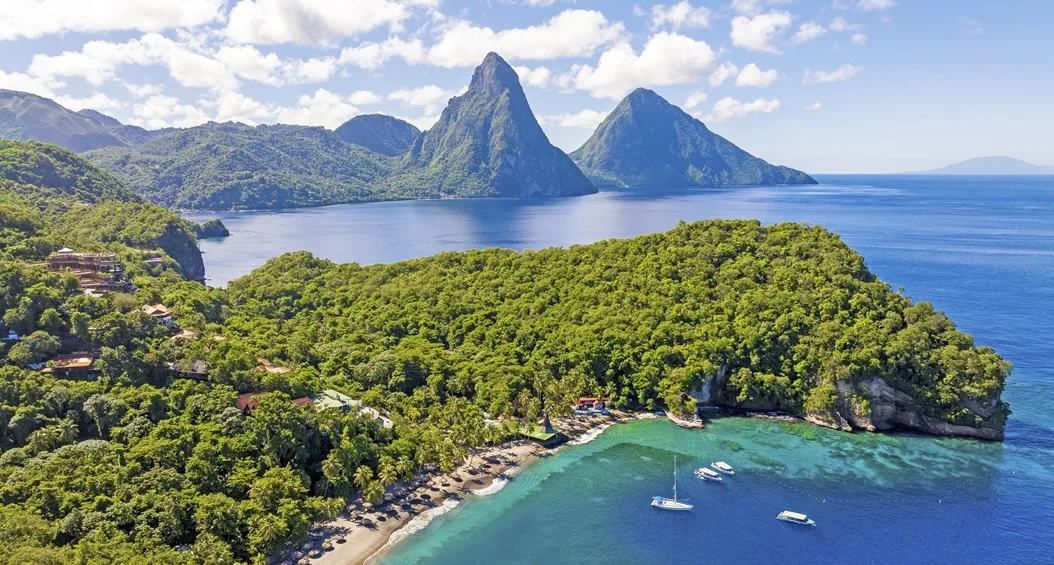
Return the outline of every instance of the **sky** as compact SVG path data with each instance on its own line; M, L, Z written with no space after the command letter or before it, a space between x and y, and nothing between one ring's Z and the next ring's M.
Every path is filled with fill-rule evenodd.
M1040 164L1054 164L1054 109L1053 35L1054 2L1043 0L665 0L659 3L606 0L0 0L0 88L28 91L51 98L71 109L93 108L125 122L149 128L194 126L210 120L315 125L334 128L358 113L387 113L426 129L435 122L449 98L465 90L473 69L492 50L516 68L530 103L550 141L567 152L579 147L624 95L638 86L651 88L744 149L764 159L815 173L882 173L928 169L976 156L1007 155Z

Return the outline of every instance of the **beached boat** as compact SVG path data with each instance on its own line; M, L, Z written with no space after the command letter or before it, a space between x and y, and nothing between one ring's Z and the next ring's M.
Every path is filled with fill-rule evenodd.
M723 481L722 477L717 472L705 467L703 467L696 470L695 474L699 479L715 481Z
M694 506L684 501L677 500L677 476L676 455L674 458L674 473L673 498L659 497L660 496L653 497L651 505L656 508L675 511L687 511L692 510Z
M711 467L725 474L730 475L736 475L732 467L723 461L711 463Z
M804 514L788 511L782 511L777 515L777 519L788 522L809 526L814 526L816 525L814 521L810 519Z

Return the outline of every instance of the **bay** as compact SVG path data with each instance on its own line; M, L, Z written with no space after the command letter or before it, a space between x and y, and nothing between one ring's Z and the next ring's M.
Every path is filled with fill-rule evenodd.
M848 561L867 563L945 562L1046 563L1054 549L1054 412L1054 197L1053 177L819 176L820 186L606 191L587 197L545 200L471 200L392 202L285 211L191 215L192 220L220 216L233 234L227 239L202 241L209 284L224 284L283 252L305 249L337 262L391 262L445 251L497 246L518 249L564 246L667 230L678 222L710 218L756 218L765 223L796 221L824 225L864 255L872 272L915 299L931 301L981 344L993 346L1016 365L1004 395L1013 409L1003 444L909 435L844 434L804 425L736 418L717 419L704 431L684 431L658 421L615 426L593 443L574 447L528 468L497 495L469 500L384 556L385 563L450 563L751 562L774 558L789 563ZM672 455L679 454L686 491L698 506L690 516L656 513L647 505L652 495L668 493ZM743 472L719 485L694 482L689 468L723 458ZM783 508L807 512L821 527L805 531L772 519Z

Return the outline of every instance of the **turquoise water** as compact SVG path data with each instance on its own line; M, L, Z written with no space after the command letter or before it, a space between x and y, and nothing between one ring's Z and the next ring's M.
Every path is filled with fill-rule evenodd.
M503 200L382 203L269 213L221 214L234 236L225 240L203 242L208 276L217 285L244 274L278 252L307 249L336 261L387 262L451 250L495 246L522 249L587 242L669 229L678 221L718 217L818 223L838 233L865 257L873 272L916 299L932 301L981 344L992 345L1016 365L1004 395L1014 409L1003 444L901 435L843 434L806 425L733 418L715 420L703 431L683 431L663 422L639 422L614 427L589 445L571 447L529 468L497 495L470 499L388 553L384 563L580 563L753 562L772 559L785 563L1041 563L1054 561L1054 341L1054 177L821 176L821 186L696 190L610 191L587 197L534 201ZM681 460L684 492L697 506L691 514L665 514L648 507L651 496L668 494L673 453ZM740 473L720 484L697 482L689 469L719 459L729 461ZM806 530L772 519L784 508L809 513L820 527Z

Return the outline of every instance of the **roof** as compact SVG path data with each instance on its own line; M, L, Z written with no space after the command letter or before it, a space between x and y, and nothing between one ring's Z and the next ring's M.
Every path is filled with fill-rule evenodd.
M803 521L807 520L807 516L804 514L788 511L782 511L780 514L783 516L793 519Z
M257 358L259 365L256 370L264 371L269 373L282 374L291 372L292 368L278 366L274 365L269 361L263 358Z
M74 352L74 353L58 355L51 360L51 366L45 367L41 372L50 373L54 370L62 370L85 369L93 368L95 360L95 356L88 352Z
M254 392L240 394L236 401L236 406L239 410L246 411L246 410L251 411L259 407L259 403L256 399L256 397L266 393ZM299 406L308 406L312 404L312 398L308 397L303 397L292 400L292 404Z
M325 389L319 393L311 397L317 409L322 410L330 408L342 409L346 407L358 406L360 403L350 397L332 389Z
M59 250L58 249L58 253L71 253L74 251L73 249L65 247Z
M155 318L164 318L172 315L172 312L168 308L161 304L156 304L152 305L144 305L141 310L148 315Z

